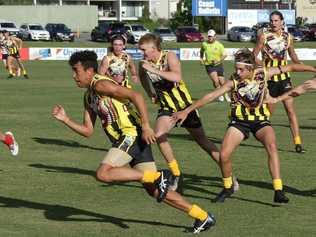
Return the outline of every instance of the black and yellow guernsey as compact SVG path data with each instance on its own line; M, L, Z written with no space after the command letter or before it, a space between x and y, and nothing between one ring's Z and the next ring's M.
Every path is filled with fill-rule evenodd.
M174 112L179 111L184 109L192 104L192 100L190 95L183 80L182 79L178 82L169 81L163 78L156 74L146 71L147 74L152 83L154 89L156 93L160 106L160 110ZM148 61L153 67L161 71L168 71L167 51L161 51L160 57L156 63Z
M141 128L141 124L140 117L133 105L129 100L120 100L110 97L98 94L95 90L95 85L97 81L104 80L108 81L115 84L119 85L119 84L107 76L103 76L96 74L91 81L90 86L85 93L84 97L84 101L86 108L90 108L100 119L104 130L106 134L109 138L112 143L118 141L121 137L126 135L135 137L140 135Z
M265 67L274 67L283 66L287 65L287 51L290 46L292 37L289 33L284 31L279 35L269 29L267 31L263 32L264 38L264 46L262 50L262 57L264 64ZM290 74L291 73L287 72L286 73L282 73L275 75L272 77L272 81L278 81L285 80L290 78Z
M131 86L129 82L128 72L128 68L130 60L130 56L125 52L121 52L123 53L119 56L116 56L115 54L111 52L106 56L108 61L110 75L112 73L116 73L124 76L124 79L121 85L127 87L127 88L131 88Z
M5 46L10 56L13 55L17 55L19 52L17 45L15 44L13 40L9 39L8 40L4 40L4 48Z
M230 118L234 120L249 121L260 121L269 120L270 113L267 107L267 104L263 103L263 100L267 93L268 93L267 86L266 70L262 68L254 70L253 77L249 79L241 80L237 74L233 74L231 78L234 84L234 87L232 91L232 96L231 107Z

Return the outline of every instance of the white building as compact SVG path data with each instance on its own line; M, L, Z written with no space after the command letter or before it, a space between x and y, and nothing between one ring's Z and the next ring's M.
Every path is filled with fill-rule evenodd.
M151 18L155 19L162 18L167 19L171 18L173 13L177 10L177 4L180 0L121 0L121 20L136 20L141 17L142 17L145 6L148 6ZM79 4L96 5L98 6L98 12L99 20L114 20L118 19L119 6L120 0L59 0L59 5ZM33 0L35 5L36 1L37 0Z

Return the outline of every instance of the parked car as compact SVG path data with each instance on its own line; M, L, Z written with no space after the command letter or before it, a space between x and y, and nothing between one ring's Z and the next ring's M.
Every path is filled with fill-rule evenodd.
M48 23L45 27L45 29L49 32L51 40L62 41L69 41L73 42L75 37L73 33L71 31L65 24L61 23Z
M4 30L8 31L10 35L18 36L19 34L19 30L16 26L14 22L10 21L2 20L0 22L0 30Z
M121 22L113 22L109 23L103 22L102 23L98 23L100 24L92 30L91 34L91 38L92 40L96 40L101 39L107 42L109 42L112 36L115 35L119 34L124 36L129 42L132 41L130 36L127 31L128 31L129 28L127 23Z
M22 24L20 27L19 37L23 40L50 40L50 35L48 31L43 28L40 24Z
M312 24L310 24L306 25L306 26L305 30L306 29L304 33L305 33L305 39L310 40L316 40L316 23Z
M172 41L175 42L177 41L177 37L176 36L171 30L171 29L163 27L158 28L154 29L153 33L160 37L161 41L164 42L168 41L168 42Z
M298 41L303 41L305 39L305 35L304 35L303 31L302 31L295 25L288 25L287 24L286 29L293 37L293 40Z
M113 22L109 24L108 35L109 41L113 35L122 35L126 38L128 42L132 42L131 37L127 32L129 28L127 23L123 22Z
M97 26L91 31L91 40L94 41L102 40L103 41L108 41L108 35L109 23L105 22L99 22Z
M265 30L270 27L270 22L260 22L258 23L252 27L252 29L254 32L254 39L256 40L258 36L260 33L261 32Z
M125 26L126 28L129 40L132 43L137 43L142 36L150 32L149 31L149 30L144 27L143 25L139 24L134 24L128 25L128 24Z
M233 27L227 32L227 36L228 40L235 41L249 41L254 40L255 36L255 34L253 30L249 27L241 26L236 26L234 27Z
M200 42L204 40L204 38L203 36L195 27L191 26L181 26L183 27L178 27L175 32L177 39L178 42Z

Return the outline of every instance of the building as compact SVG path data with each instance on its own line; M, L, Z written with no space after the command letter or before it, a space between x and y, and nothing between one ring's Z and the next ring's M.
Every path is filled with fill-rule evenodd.
M307 23L316 23L316 0L301 0L296 2L296 9L297 17L307 18Z
M154 19L162 18L167 19L171 19L172 15L177 9L177 4L179 0L121 0L121 16L120 20L137 20L144 15L145 6L149 11L150 16ZM59 0L59 5L70 5L68 4L76 5L80 5L84 4L91 5L97 5L98 9L98 14L99 20L115 20L119 19L118 17L119 7L120 1L114 0Z

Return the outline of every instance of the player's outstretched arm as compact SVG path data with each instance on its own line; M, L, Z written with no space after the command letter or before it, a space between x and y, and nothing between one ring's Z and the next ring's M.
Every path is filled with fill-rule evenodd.
M96 115L90 111L86 109L84 111L84 115L83 122L84 123L80 124L72 120L66 113L64 108L60 105L55 105L52 110L52 116L59 121L63 123L77 133L85 137L89 137L93 134L94 126L96 118Z
M286 100L292 97L296 97L301 95L309 91L316 90L316 78L306 81L302 84L285 93L280 96L274 98L272 97L267 97L264 102L267 103L274 104L278 102Z
M215 90L208 94L207 94L200 99L196 101L191 105L184 110L174 113L172 117L175 121L180 123L181 124L186 118L188 114L194 110L199 108L203 106L208 103L212 102L213 101L220 96L232 90L233 86L233 81L229 80L225 82L224 85L219 88L215 89Z
M268 71L268 76L270 80L272 76L277 74L289 72L316 72L316 68L313 66L303 64L299 63L300 64L290 64L283 66L276 67L272 67L267 69Z

